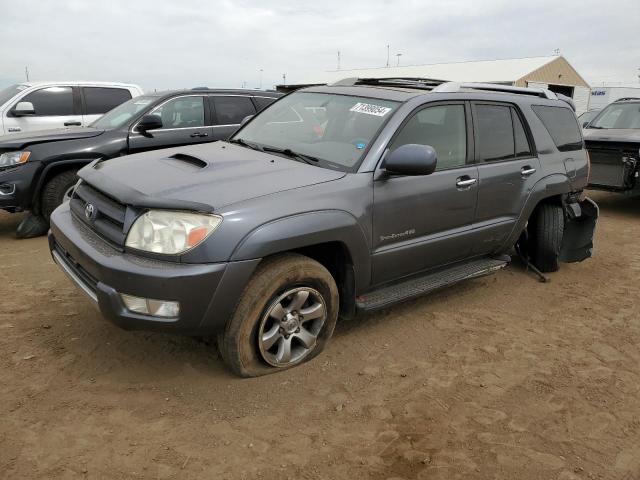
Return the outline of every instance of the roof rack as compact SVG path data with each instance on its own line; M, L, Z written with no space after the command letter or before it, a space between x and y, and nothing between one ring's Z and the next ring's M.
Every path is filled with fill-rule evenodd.
M431 91L436 87L447 82L444 80L416 77L398 77L376 78L355 78L346 78L332 84L332 86L354 86L358 85L411 88L423 90Z
M553 100L558 99L558 96L553 92L547 89L537 88L532 88L516 87L505 85L486 83L481 83L469 82L465 83L453 82L448 82L440 85L432 90L434 92L443 92L445 93L458 92L464 89L480 90L484 91L499 92L537 96L542 98L553 99Z

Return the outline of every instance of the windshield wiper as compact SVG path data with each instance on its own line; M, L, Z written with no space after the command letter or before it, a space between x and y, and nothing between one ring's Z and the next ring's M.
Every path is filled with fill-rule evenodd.
M240 145L254 150L260 151L264 151L264 149L263 148L256 144L250 143L241 138L238 138L234 139L228 140L228 144L229 143Z
M296 152L288 148L279 148L266 146L262 148L264 152L279 153L285 155L289 157L294 158L301 160L306 163L312 165L317 163L321 160L316 157Z

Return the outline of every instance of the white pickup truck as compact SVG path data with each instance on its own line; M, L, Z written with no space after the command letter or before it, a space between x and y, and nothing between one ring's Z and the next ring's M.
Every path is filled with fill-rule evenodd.
M109 82L89 82L69 81L67 82L29 82L12 85L0 91L0 134L4 134L76 126L87 126L108 111L126 101L143 93L138 85Z

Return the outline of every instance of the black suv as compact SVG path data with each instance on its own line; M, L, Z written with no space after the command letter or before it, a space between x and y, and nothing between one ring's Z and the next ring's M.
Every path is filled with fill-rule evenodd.
M251 90L230 90L196 89L139 96L115 108L86 128L69 128L0 136L0 207L10 212L29 210L36 214L26 218L18 229L19 238L46 233L50 213L69 196L76 181L76 173L80 168L96 159L106 159L154 149L216 141L227 138L239 127L243 119L254 114L280 97L280 93Z
M247 122L229 141L149 152L83 167L71 200L52 213L49 245L56 262L110 320L125 328L201 334L218 333L222 356L234 372L247 377L290 367L315 357L327 343L338 319L391 305L463 280L489 274L507 265L511 249L516 243L540 270L555 271L561 261L580 261L590 256L598 206L582 195L587 183L588 161L574 110L550 91L488 85L432 84L406 80L306 88L284 97Z
M584 133L586 144L591 160L590 188L615 192L640 194L640 98L625 98L616 101L604 108L585 128Z

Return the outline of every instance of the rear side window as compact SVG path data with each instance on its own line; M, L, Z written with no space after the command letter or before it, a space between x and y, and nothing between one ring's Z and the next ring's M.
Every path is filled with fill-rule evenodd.
M581 134L574 113L568 108L535 105L531 107L545 127L552 138L559 151L568 151L579 150L583 148L583 143Z
M86 114L102 114L107 112L119 105L132 98L131 94L128 90L119 88L83 87L86 107Z
M257 97L253 97L259 111L265 108L274 102L278 98Z
M239 96L231 97L217 96L213 98L215 111L219 125L227 125L240 124L245 117L256 113L255 108L250 98Z
M69 116L74 114L74 108L72 88L64 86L55 86L41 89L31 93L24 97L20 101L33 103L35 112L35 116Z
M515 147L511 108L507 106L493 105L481 105L475 105L476 114L477 132L477 137L476 141L480 161L486 162L490 162L510 159L514 158Z

